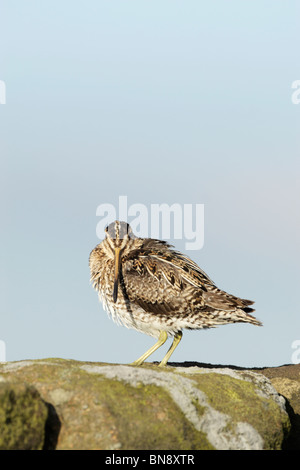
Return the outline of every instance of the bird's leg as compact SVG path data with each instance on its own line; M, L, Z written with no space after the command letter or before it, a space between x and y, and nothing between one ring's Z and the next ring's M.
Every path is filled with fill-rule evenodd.
M167 332L162 330L159 335L158 341L138 359L131 364L134 365L140 365L154 352L161 346L164 344L168 337Z
M180 331L175 334L173 342L171 346L163 359L159 365L161 367L166 365L169 359L176 348L181 340L182 336L182 332Z

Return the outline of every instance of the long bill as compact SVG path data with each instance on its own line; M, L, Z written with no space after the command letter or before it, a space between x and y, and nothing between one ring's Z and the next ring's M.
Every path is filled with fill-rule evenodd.
M115 248L115 264L114 279L113 298L114 303L116 303L118 295L119 274L120 268L120 248Z

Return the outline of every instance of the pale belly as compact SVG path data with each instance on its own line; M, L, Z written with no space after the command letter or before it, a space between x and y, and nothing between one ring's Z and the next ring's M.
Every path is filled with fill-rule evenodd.
M118 301L115 304L111 298L99 292L99 298L105 310L115 323L141 332L150 336L158 338L160 331L165 330L169 336L174 336L175 333L184 328L188 327L187 322L183 320L179 321L175 316L170 318L162 317L147 312L139 306L125 305L127 303Z

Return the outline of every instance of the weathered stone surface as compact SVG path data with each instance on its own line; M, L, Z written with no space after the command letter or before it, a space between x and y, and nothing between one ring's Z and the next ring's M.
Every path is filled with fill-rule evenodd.
M300 450L300 364L293 365L285 365L280 367L266 368L261 370L260 372L270 379L272 384L279 394L285 397L287 401L286 407L290 417L292 428L284 447L286 449Z
M48 413L48 409L35 388L27 386L23 384L12 384L2 381L0 384L0 450L28 450L33 449L35 450L42 449L45 441L45 426Z
M180 450L213 449L281 449L290 428L290 422L285 407L285 399L278 394L268 378L260 373L247 370L235 370L228 368L169 366L162 370L152 363L139 367L111 364L91 363L59 359L44 359L0 364L0 381L8 384L25 383L33 385L47 404L48 414L45 431L45 440L43 448L72 449L98 449L115 450L119 449Z

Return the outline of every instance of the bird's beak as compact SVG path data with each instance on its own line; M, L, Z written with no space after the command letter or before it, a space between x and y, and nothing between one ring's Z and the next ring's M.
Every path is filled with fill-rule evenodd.
M114 303L116 303L118 294L118 285L119 279L120 261L120 248L115 248L115 266L114 279L113 298Z

